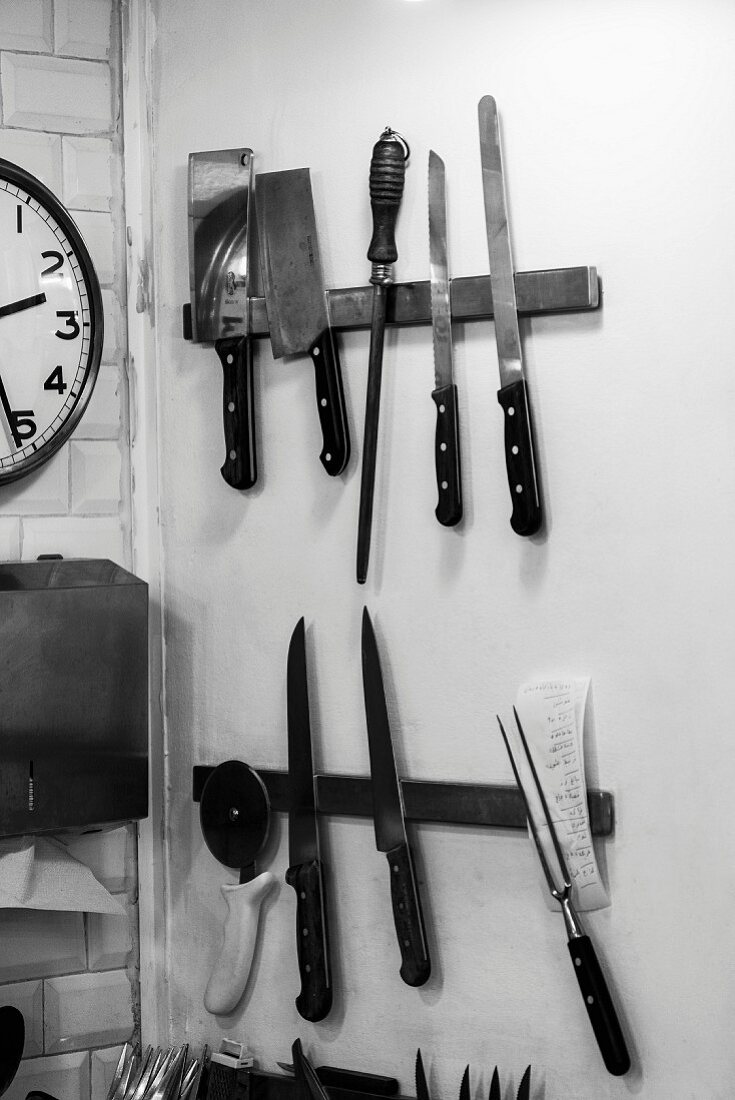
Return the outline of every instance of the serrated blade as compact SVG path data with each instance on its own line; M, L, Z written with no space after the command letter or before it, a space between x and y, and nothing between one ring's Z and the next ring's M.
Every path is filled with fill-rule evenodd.
M448 275L445 170L444 161L431 149L429 157L428 192L429 223L430 291L435 377L435 384L438 389L451 385L453 381L453 365L449 279Z
M531 1065L529 1065L523 1075L517 1094L517 1100L530 1100L530 1089L531 1069Z
M463 1075L459 1093L459 1100L470 1100L470 1082L469 1077L470 1067L467 1065Z
M488 95L481 99L479 106L481 161L494 320L501 382L503 387L523 378L523 361L518 319L514 276L497 109L494 98Z
M302 617L294 629L289 645L287 665L288 774L289 778L289 857L291 865L299 865L319 858L318 831L316 821L305 645L305 625Z
M374 809L374 822L377 850L387 852L407 843L402 794L399 780L397 775L377 644L369 612L364 608L362 624L362 656L363 680Z
M417 1052L415 1068L415 1076L416 1096L417 1100L430 1100L430 1096L426 1079L420 1048Z

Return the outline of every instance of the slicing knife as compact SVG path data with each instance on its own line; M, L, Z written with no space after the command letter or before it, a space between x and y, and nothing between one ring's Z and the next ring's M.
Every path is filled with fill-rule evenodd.
M542 516L533 438L533 431L523 363L505 191L497 110L494 98L488 94L480 100L478 111L484 200L495 330L501 384L497 399L504 411L506 468L512 503L511 526L518 535L529 536L537 532L541 524Z
M435 513L439 522L446 526L456 525L462 516L461 472L457 392L453 374L452 336L447 251L445 176L445 167L441 158L432 150L429 154L428 184L430 273L430 288L435 375L435 388L431 395L437 410L435 441L435 464L438 494L438 501Z
M233 149L189 154L188 191L189 259L192 340L213 344L223 367L223 414L226 456L221 471L224 480L234 489L250 489L257 481L257 466L254 415L253 358L250 330L249 290L250 274L248 249L253 152L249 149Z
M390 869L391 897L394 922L402 960L400 974L406 985L422 986L430 976L431 966L419 894L411 853L406 834L402 793L396 769L377 644L369 613L365 607L362 622L362 662L364 695L369 748L375 832L377 849L386 853Z
M275 358L308 352L314 365L317 405L323 440L320 460L329 476L339 475L346 467L350 454L350 441L340 366L336 344L330 325L322 273L309 168L258 174L256 178L256 211L271 347Z
M289 777L289 867L286 873L286 881L297 893L297 953L302 988L295 1002L301 1017L314 1022L323 1019L331 1009L332 994L322 862L320 858L317 819L315 803L305 645L304 619L301 618L294 629L288 650L287 681L288 757Z

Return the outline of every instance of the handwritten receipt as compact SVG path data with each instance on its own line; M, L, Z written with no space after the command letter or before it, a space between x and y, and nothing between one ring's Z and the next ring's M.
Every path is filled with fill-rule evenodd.
M543 680L522 685L518 693L516 706L563 850L573 885L573 901L581 911L607 907L610 902L599 872L594 850L587 806L584 759L584 716L590 680L585 678ZM535 785L527 769L521 773L541 841L552 868L557 866L543 813L535 793ZM549 896L544 883L544 893L553 908L557 904ZM516 758L525 765L522 753Z

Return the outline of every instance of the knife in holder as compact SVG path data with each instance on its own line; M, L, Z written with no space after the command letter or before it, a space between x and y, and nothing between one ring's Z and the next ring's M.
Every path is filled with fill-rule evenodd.
M188 201L191 339L195 342L213 344L223 368L223 413L225 457L221 470L224 480L234 489L250 489L257 481L257 466L254 417L253 346L251 335L249 292L250 279L249 248L253 153L249 148L190 153Z

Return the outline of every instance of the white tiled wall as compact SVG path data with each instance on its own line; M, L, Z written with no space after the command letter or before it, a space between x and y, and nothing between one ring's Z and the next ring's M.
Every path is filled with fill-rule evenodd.
M0 0L0 156L26 168L56 193L70 210L90 250L102 288L106 328L101 370L92 400L72 439L39 471L0 490L0 560L33 560L40 554L59 553L65 556L107 557L130 569L129 419L126 362L124 208L122 190L120 115L119 0ZM136 1037L139 1014L138 979L136 829L133 825L73 838L69 847L125 905L127 916L0 909L0 1004L15 1004L25 1015L26 1039L22 1066L6 1097L22 1100L31 1089L40 1089L62 1100L103 1100L123 1042Z

